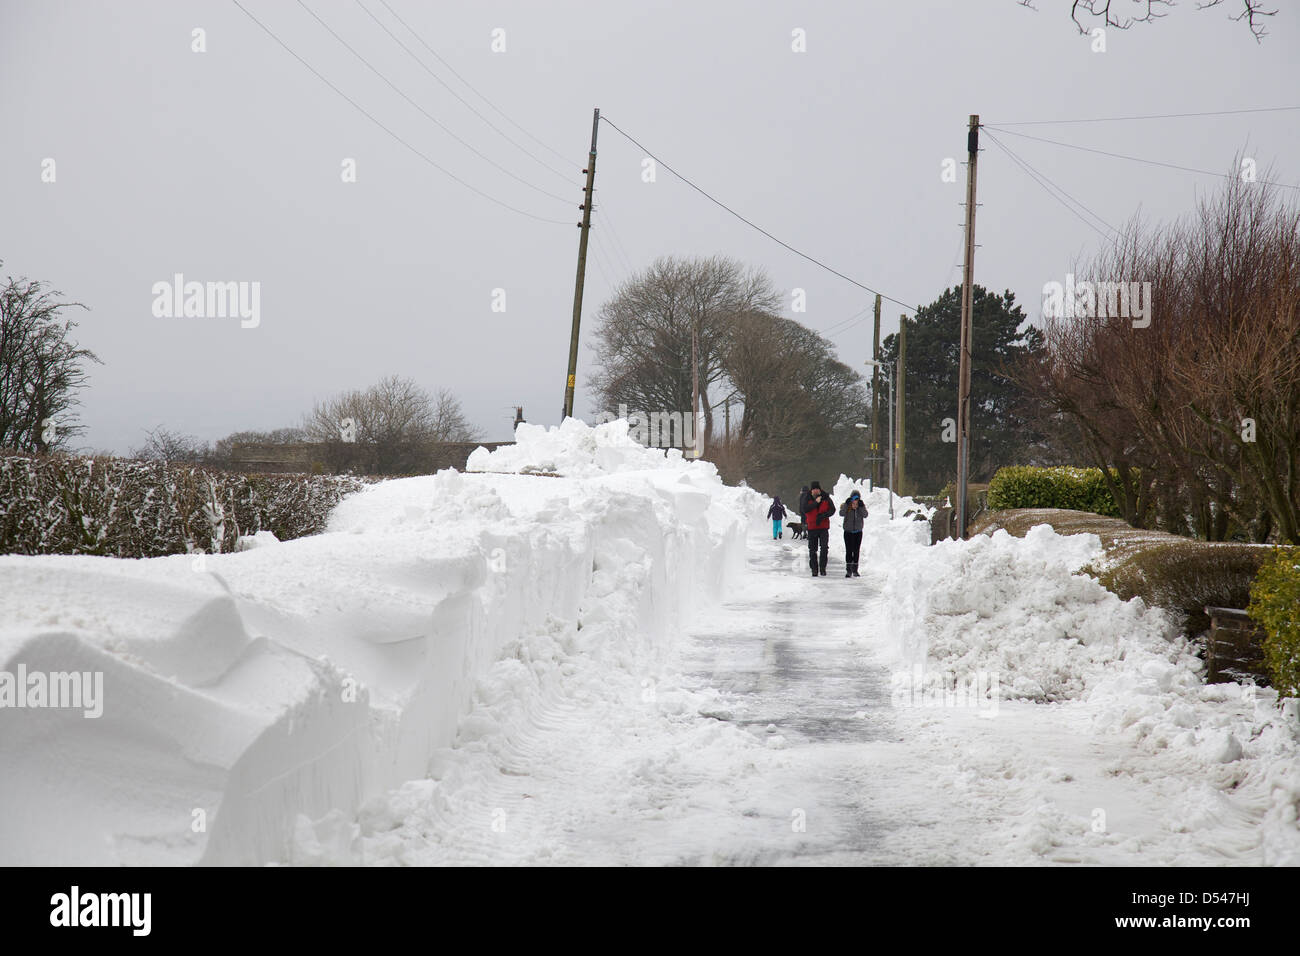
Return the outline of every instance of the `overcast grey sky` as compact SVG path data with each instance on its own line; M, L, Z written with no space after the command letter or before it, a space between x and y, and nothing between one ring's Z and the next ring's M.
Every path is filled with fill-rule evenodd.
M388 2L465 80L530 132L568 157L567 165L493 113L412 38L378 0L306 0L306 5L433 117L491 159L558 199L519 183L458 144L349 53L297 1L240 0L287 45L402 138L455 175L508 204L562 224L540 223L495 205L424 163L323 84L228 0L4 1L0 2L0 104L7 130L0 156L0 253L4 273L43 279L85 305L78 339L102 358L83 397L84 446L126 451L156 424L211 440L235 430L296 424L315 400L395 373L454 391L489 439L509 438L510 406L522 404L530 421L556 424L564 390L583 167L594 107L708 191L779 237L856 279L908 303L927 303L959 277L964 166L953 184L941 181L944 158L963 159L968 113L988 124L1300 105L1300 7L1283 0L1262 44L1228 17L1237 0L1204 12L1183 0L1161 22L1108 32L1103 54L1070 23L1067 0L1038 0L1034 13L1009 0L594 2ZM584 333L615 282L661 255L726 254L765 269L780 289L806 289L807 312L793 317L832 336L844 361L859 366L869 347L871 296L753 232L661 169L654 184L641 181L643 153L603 126ZM1041 289L1102 240L985 139L980 160L976 282L1015 293L1033 319L1041 314ZM1240 151L1287 183L1300 183L1300 111L1134 122L1014 127L1021 132L1189 167L1226 172ZM1114 227L1140 210L1153 222L1181 216L1216 180L1002 135L1000 140ZM178 272L188 280L261 282L260 325L244 329L237 318L155 318L152 285ZM556 175L493 132L433 79L366 14L360 2L503 131L566 175ZM591 420L589 337L584 335L576 410ZM886 302L884 332L896 330L901 307ZM357 160L357 183L342 183L343 159ZM191 52L193 29L206 31L206 53ZM44 159L56 160L56 182L41 182ZM496 288L506 289L506 312L491 310ZM806 31L806 53L792 50L793 30ZM493 30L504 30L505 52L493 52Z

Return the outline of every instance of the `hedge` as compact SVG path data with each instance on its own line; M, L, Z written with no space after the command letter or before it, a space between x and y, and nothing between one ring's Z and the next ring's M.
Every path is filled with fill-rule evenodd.
M1277 548L1265 562L1250 589L1251 601L1248 611L1251 617L1262 625L1266 634L1263 646L1265 661L1272 684L1282 696L1300 697L1300 548Z
M1100 469L1093 468L1059 467L1010 466L999 469L990 482L988 490L988 505L990 509L1053 508L1089 512L1104 516L1119 517L1121 513L1106 484Z
M215 553L233 550L238 537L267 529L283 541L322 531L333 507L347 494L364 486L364 480L348 476L230 474L187 465L110 458L42 457L0 455L0 552L31 555L86 554L136 558L200 551Z

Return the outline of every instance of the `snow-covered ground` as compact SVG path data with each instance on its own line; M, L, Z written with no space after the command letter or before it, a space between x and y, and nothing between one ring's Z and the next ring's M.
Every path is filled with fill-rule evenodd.
M54 709L0 709L0 863L288 862L297 864L584 863L929 863L1300 864L1300 722L1267 691L1202 683L1199 662L1162 613L1115 597L1076 570L1098 556L1099 541L1037 528L1022 540L1004 534L929 547L928 524L903 517L915 505L871 490L860 579L844 580L839 527L832 528L829 576L811 579L802 542L772 540L763 497L721 484L712 466L638 447L613 422L592 430L572 421L557 431L522 425L516 446L474 453L467 472L381 483L343 502L324 535L203 559L0 558L0 670L103 671L104 716ZM838 505L852 484L843 477L831 492Z

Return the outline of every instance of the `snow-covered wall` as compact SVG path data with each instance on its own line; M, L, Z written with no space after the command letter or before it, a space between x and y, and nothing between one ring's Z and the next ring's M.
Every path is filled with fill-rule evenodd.
M608 653L613 640L663 647L693 606L716 599L744 562L744 528L764 511L767 501L751 491L723 486L712 466L639 446L618 422L592 429L570 420L558 430L521 426L517 445L472 455L469 471L380 483L342 502L323 535L281 543L260 539L238 554L129 561L89 557L0 557L0 672L86 672L103 674L103 716L88 719L79 708L0 708L0 864L250 864L284 859L296 817L355 812L366 798L425 774L430 753L451 743L481 675L519 636L542 629L559 633L575 652ZM524 470L561 473L562 478L520 474Z

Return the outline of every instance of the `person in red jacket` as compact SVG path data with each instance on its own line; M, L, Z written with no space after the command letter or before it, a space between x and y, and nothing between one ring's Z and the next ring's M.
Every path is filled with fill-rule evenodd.
M822 491L819 481L812 481L809 486L809 493L802 507L802 512L808 542L810 568L813 576L825 576L828 554L830 516L835 513L835 507L829 496Z

